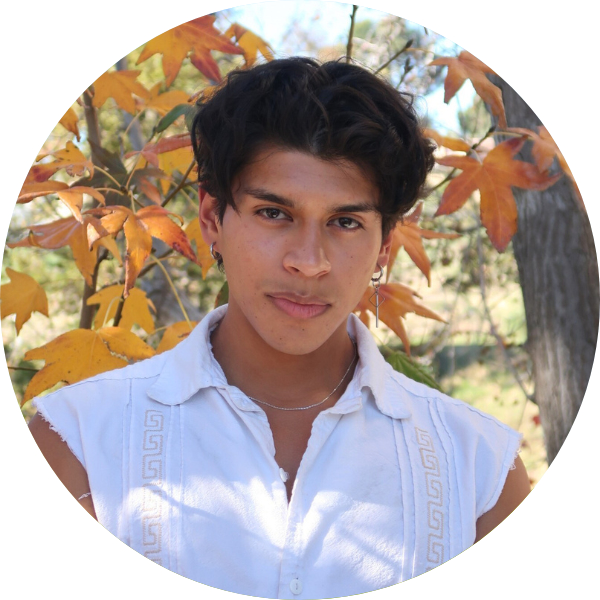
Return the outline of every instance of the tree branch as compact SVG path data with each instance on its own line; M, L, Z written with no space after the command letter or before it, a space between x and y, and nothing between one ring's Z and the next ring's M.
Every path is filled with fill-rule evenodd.
M81 306L79 328L86 329L91 329L93 318L96 310L95 306L87 304L87 300L96 292L98 275L100 263L106 258L108 253L103 248L99 257L98 255L92 278L91 286L85 282Z
M376 70L375 75L381 71L389 65L403 53L410 47L412 46L414 40L409 39L406 44L387 61Z
M171 200L186 184L187 179L193 168L195 164L195 159L193 159L185 173L182 179L172 192L166 197L162 204L163 209Z
M355 20L355 16L358 9L358 5L353 5L352 15L350 15L351 21L348 37L347 47L346 52L346 63L350 62L352 54L352 42L354 34Z

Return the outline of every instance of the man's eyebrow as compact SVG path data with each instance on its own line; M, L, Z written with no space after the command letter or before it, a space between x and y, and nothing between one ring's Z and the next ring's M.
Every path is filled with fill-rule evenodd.
M263 200L289 208L293 209L297 207L297 203L290 199L261 188L245 188L242 192L255 198ZM339 205L331 207L331 213L340 213L379 212L377 208L374 204L367 202L358 202L358 203Z

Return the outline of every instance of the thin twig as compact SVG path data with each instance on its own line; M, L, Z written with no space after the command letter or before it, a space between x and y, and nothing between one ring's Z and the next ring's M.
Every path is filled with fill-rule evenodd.
M410 47L411 47L414 40L411 39L406 42L406 44L387 61L376 70L375 75L381 71L389 65L395 60Z
M139 273L137 277L139 279L141 278L150 271L157 265L157 262L151 262L144 267ZM175 250L171 249L168 250L156 259L157 261L161 261L169 257ZM118 281L122 285L126 282L124 277Z
M358 5L353 5L352 15L350 15L351 21L348 37L347 47L346 52L346 63L350 63L352 54L352 42L354 34L355 20L355 16L358 9Z
M10 366L9 364L8 369L13 370L24 371L33 372L37 372L40 370L38 369L32 368L20 367Z
M479 268L479 274L480 290L485 314L490 326L490 331L496 340L498 345L502 352L506 365L514 377L515 381L521 389L526 398L533 401L533 396L527 392L515 367L512 362L504 343L494 324L488 304L484 278L483 263L483 253L481 231L477 231L477 248Z
M187 313L185 309L177 291L169 274L164 266L161 262L152 255L150 255L150 259L152 259L159 267L163 272L175 296L184 317L184 318L191 330L192 327Z
M123 293L119 299L119 303L117 307L113 321L113 325L114 327L118 327L121 319L122 317L122 313L124 306L125 299L123 295Z
M185 186L187 179L193 168L195 163L195 159L193 159L180 182L175 188L165 199L162 204L162 207L165 207L176 194Z

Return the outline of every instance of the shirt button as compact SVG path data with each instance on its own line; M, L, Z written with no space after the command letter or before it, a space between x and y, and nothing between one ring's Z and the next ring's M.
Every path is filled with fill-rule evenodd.
M302 590L302 585L301 581L297 578L296 578L291 581L290 585L290 589L293 594L297 595L301 594Z
M289 474L282 468L281 467L279 471L281 479L284 483L288 480L289 476Z

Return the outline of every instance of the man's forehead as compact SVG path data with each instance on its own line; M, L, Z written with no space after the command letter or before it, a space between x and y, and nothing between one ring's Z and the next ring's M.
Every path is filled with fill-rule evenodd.
M301 151L268 147L255 154L254 158L243 168L233 182L232 192L237 199L254 198L272 202L290 208L297 208L315 198L326 204L346 207L356 212L377 211L379 204L379 191L372 178L368 176L360 166L343 159L329 160Z

